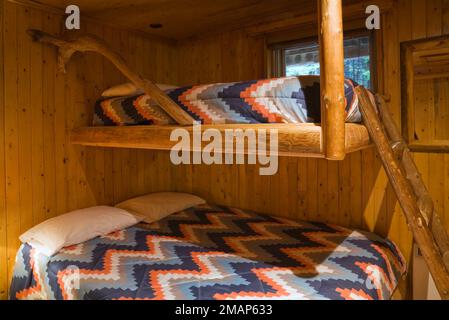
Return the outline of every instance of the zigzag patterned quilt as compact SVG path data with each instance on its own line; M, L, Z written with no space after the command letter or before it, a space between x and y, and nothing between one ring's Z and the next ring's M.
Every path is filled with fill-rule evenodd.
M214 299L290 299L294 300L327 299L343 300L356 299L389 299L397 286L398 280L406 271L404 259L394 244L375 235L317 223L300 223L228 208L205 205L175 214L151 225L140 225L64 249L50 259L44 257L27 245L23 245L17 255L15 271L10 291L11 299L81 299L86 300L109 299L203 300Z
M301 76L230 83L199 85L180 88L166 91L170 98L197 121L203 124L246 124L269 123L321 123L320 76ZM99 126L144 125L154 124L159 125L164 125L176 123L146 95L137 96L111 98L98 101L95 109L94 124ZM354 92L354 87L358 85L350 80L345 80L345 86L347 122L357 123L361 121L361 116L358 106L358 100Z

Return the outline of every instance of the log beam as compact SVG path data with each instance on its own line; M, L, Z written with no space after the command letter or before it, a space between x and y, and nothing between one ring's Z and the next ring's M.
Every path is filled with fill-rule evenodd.
M64 38L55 36L39 30L31 29L27 31L34 41L49 44L57 47L59 51L58 60L59 71L65 73L66 71L66 65L75 52L95 52L102 55L113 63L115 67L133 83L136 87L140 88L153 99L176 121L181 125L192 125L195 121L188 113L183 110L152 82L144 78L137 72L132 69L121 55L112 49L100 39L91 35L75 36Z

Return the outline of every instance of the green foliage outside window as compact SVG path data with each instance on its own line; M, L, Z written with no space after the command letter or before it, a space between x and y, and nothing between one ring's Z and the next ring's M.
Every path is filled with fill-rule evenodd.
M353 80L367 88L371 88L371 72L369 50L369 37L361 37L345 41L345 48L346 56L352 56L345 59L345 77ZM299 46L295 48L285 50L286 62L286 76L312 75L319 75L320 73L319 55L318 45L309 45L303 47Z

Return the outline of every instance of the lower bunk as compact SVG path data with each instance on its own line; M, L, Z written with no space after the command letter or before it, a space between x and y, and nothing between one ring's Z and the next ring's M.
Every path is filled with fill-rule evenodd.
M160 221L149 224L143 223L60 250L56 255L49 257L40 253L28 244L23 244L17 255L15 270L10 292L11 299L104 300L237 300L241 299L318 300L383 300L391 298L401 278L406 272L406 263L398 249L393 243L374 234L318 223L296 222L237 209L210 205L200 205L168 216Z

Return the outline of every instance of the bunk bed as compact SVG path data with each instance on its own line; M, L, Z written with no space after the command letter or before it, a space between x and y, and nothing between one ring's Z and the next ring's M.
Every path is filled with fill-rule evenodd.
M290 125L280 124L258 125L238 125L239 128L251 128L255 129L271 127L279 130L279 155L290 156L321 157L330 160L343 160L347 154L375 145L412 231L433 276L442 298L449 299L449 239L434 208L433 204L414 164L407 145L400 136L385 106L377 110L377 106L371 99L367 90L362 87L355 88L360 101L364 124L349 124L345 122L344 61L343 36L342 1L319 0L318 5L318 23L320 43L321 73L321 125L312 124ZM170 133L174 128L182 126L190 131L194 121L188 113L181 109L161 90L152 82L145 79L129 67L123 58L99 39L89 36L66 38L57 37L38 30L28 31L35 41L53 45L59 48L59 68L65 72L65 66L75 52L93 51L101 54L111 61L133 84L150 96L177 122L178 126L92 127L75 129L72 134L72 143L90 146L168 150L174 145L169 138ZM208 127L222 130L235 127L235 125L214 125ZM382 106L379 96L377 101Z

